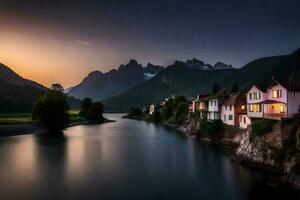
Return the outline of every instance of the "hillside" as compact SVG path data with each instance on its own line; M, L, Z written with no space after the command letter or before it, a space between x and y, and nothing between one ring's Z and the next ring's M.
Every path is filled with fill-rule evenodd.
M30 80L22 78L22 77L8 67L0 63L0 112L31 112L33 105L34 101L38 95L45 93L49 89L39 84ZM74 98L68 97L68 102L71 108L76 108L80 106L80 101Z
M300 79L300 50L298 50L289 55L261 58L251 62L239 69L204 70L200 70L188 67L180 62L176 62L162 71L156 76L150 80L140 84L129 91L115 97L105 100L104 104L107 110L111 111L124 112L128 111L131 107L136 106L142 107L146 105L174 94L175 95L196 96L197 93L209 93L214 82L221 84L225 89L229 90L233 83L238 83L241 89L246 89L251 83L268 83L273 76L280 80L289 78L296 79Z
M94 71L89 74L81 83L74 87L69 90L68 95L73 96L80 99L87 97L91 98L96 101L112 97L118 95L131 89L137 85L152 78L164 68L162 67L153 65L150 63L145 67L139 64L135 60L131 60L127 65L122 65L116 70L114 69L106 73L103 73L99 71Z

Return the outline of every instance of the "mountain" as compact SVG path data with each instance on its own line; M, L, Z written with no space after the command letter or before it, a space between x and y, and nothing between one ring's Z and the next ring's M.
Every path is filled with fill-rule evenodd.
M179 61L175 61L174 65L183 65L187 67L188 68L202 70L212 70L229 69L234 69L232 65L228 65L222 62L217 62L213 67L212 65L208 63L204 63L204 62L195 58L194 58L190 60L185 61L187 62Z
M135 60L131 60L128 64L124 65L120 65L119 69L114 69L106 73L103 73L99 71L94 71L89 74L81 83L71 89L68 93L68 95L73 96L77 98L82 99L86 97L89 97L96 101L101 100L115 96L127 91L131 89L140 83L149 80L159 73L163 68L162 66L155 66L150 63L145 67L139 64Z
M0 64L0 80L14 85L23 86L27 86L34 87L40 89L46 89L46 87L42 86L42 85L30 80L26 79L23 78L8 67L1 63Z
M30 80L22 78L22 77L8 67L0 63L0 112L32 112L33 104L37 96L45 93L49 89L42 85ZM79 107L80 103L78 99L68 97L67 100L71 108L75 108Z
M291 79L300 79L300 48L296 51L289 55L269 57L257 59L245 65L244 67L237 69L221 64L216 64L213 68L218 68L215 70L199 70L199 68L194 65L187 66L187 62L182 62L178 61L161 71L158 75L151 79L138 85L129 91L115 97L107 99L103 102L107 110L110 111L126 112L132 107L137 106L142 107L156 101L167 97L173 94L176 95L195 96L199 93L205 94L210 92L212 85L216 82L229 91L234 83L237 83L241 89L245 89L254 83L260 83L265 84L272 80L272 76L273 76L280 80ZM199 64L200 67L202 62L194 62ZM221 66L222 70L217 70Z

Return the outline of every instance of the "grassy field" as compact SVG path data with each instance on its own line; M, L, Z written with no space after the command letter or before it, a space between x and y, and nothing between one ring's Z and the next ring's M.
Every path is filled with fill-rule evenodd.
M12 124L10 125L17 124L32 123L35 121L32 121L31 113L0 113L0 125L7 125Z
M34 123L37 121L34 121L33 122L31 113L0 113L0 125L10 125L21 124L30 123ZM70 122L79 120L79 110L71 110L70 113Z

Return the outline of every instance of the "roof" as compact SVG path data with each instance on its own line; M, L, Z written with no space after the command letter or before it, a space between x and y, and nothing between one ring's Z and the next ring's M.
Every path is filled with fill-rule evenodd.
M268 104L281 103L285 103L283 102L282 102L274 100L265 100L259 103Z
M243 94L239 92L235 92L237 93L232 93L229 97L223 104L224 105L232 105L236 104L236 103L238 100L243 101L246 103L246 96Z
M206 100L209 100L218 98L227 96L226 92L224 91L226 90L221 90L215 94L213 94L207 97Z
M293 80L281 81L273 80L269 87L269 88L273 86L275 84L279 84L286 88L287 90L292 91L300 91L300 80Z
M265 84L261 83L254 83L256 84L252 84L246 91L246 93L250 91L249 90L254 86L257 87L260 91L265 92L266 92L268 88Z

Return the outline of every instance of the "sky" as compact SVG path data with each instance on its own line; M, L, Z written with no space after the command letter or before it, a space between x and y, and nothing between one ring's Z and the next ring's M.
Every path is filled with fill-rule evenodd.
M24 77L31 79L47 86L53 83L61 83L64 87L69 87L79 83L90 71L97 70L106 72L113 68L118 68L120 64L126 64L132 58L145 65L149 62L165 66L172 64L176 60L185 60L195 57L206 62L213 64L219 61L231 64L235 67L241 67L255 58L276 55L288 54L300 47L300 0L205 0L108 0L0 0L0 62L8 66Z

